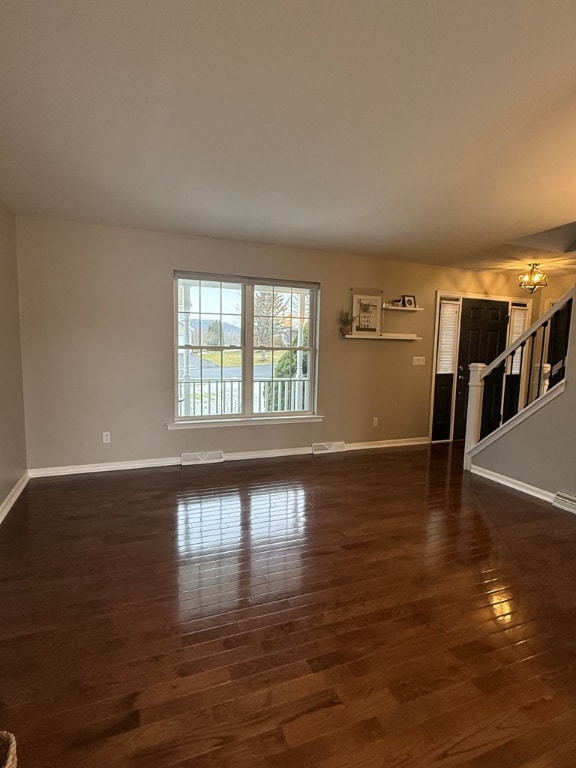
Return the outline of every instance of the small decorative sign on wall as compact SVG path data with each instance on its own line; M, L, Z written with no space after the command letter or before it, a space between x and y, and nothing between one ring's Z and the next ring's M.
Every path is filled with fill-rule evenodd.
M380 335L381 329L381 321L382 299L380 294L376 295L360 294L353 293L353 306L352 311L353 317L352 336L376 336Z

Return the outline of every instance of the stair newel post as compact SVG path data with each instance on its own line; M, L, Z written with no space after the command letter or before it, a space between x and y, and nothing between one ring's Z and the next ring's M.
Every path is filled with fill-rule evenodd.
M482 372L487 368L486 364L482 363L471 363L469 367L470 372L465 442L464 461L464 469L469 470L471 467L471 459L468 454L469 450L478 442L480 435L484 386L484 381L481 377Z

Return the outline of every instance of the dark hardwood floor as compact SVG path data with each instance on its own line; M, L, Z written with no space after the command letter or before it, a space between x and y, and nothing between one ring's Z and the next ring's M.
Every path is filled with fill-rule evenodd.
M444 446L311 457L32 480L0 530L0 728L16 733L21 768L162 768L167 765L191 768L341 768L461 766L472 768L573 768L576 764L576 516L462 473L461 449Z

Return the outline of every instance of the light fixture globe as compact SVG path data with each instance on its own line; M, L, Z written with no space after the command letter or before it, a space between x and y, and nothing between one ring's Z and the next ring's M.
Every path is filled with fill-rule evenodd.
M538 290L547 286L547 275L539 269L539 263L529 263L530 270L522 273L518 276L519 286L528 293L532 294Z

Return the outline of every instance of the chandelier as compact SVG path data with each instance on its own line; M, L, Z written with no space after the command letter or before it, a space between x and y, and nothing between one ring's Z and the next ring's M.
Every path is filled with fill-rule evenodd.
M539 267L538 262L529 264L530 269L522 273L518 276L519 287L531 294L538 290L547 286L547 276Z

